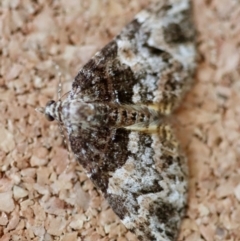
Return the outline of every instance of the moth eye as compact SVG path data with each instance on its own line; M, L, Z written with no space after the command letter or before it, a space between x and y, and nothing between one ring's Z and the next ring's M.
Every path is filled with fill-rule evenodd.
M45 118L49 121L54 121L54 117L48 113L45 113Z

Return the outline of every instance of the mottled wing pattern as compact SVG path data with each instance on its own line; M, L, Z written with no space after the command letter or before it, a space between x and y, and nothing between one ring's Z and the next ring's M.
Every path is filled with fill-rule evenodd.
M189 87L195 64L194 28L192 27L191 16L191 9L187 0L163 1L159 1L147 9L140 12L131 23L126 26L118 36L107 45L99 52L83 67L75 78L73 84L72 98L81 98L85 101L128 103L154 104L165 103L171 103L171 107L175 107L185 92Z
M102 191L114 211L120 218L125 226L136 234L140 240L156 240L160 241L175 240L178 233L180 222L185 210L187 190L187 167L185 157L180 154L178 145L173 136L165 137L170 133L163 133L170 127L166 127L153 134L141 132L136 132L124 129L111 130L105 129L94 131L89 130L85 131L81 130L79 135L70 135L70 140L72 149L79 161L87 171L94 184Z
M70 143L77 160L81 163L94 183L103 193L110 205L128 229L133 231L140 240L172 241L176 239L178 233L180 222L184 214L186 204L187 182L187 169L186 160L179 150L178 144L173 135L170 127L166 123L155 127L152 132L145 129L137 131L127 128L114 128L108 125L103 125L99 128L83 128L79 125L68 129ZM191 21L189 1L185 0L166 0L159 1L148 9L141 11L130 24L125 27L122 32L91 59L80 71L74 80L69 100L81 100L87 103L113 103L121 105L129 104L138 106L142 105L151 106L160 113L166 115L170 114L188 88L194 71L195 57L194 42L193 44L194 31Z
M78 132L71 132L70 137L71 147L77 158L81 164L85 169L90 176L93 182L103 193L107 192L110 173L114 173L117 169L123 166L127 159L129 154L127 147L129 140L128 136L130 131L123 128L119 129L114 129L103 127L97 130L83 129L79 128Z

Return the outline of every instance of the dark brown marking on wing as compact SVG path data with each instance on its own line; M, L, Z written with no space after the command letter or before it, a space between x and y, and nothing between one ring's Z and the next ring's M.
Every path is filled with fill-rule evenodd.
M112 194L108 194L105 196L109 203L110 205L111 203L111 207L116 214L118 215L121 220L123 220L125 216L127 216L129 215L129 211L127 209L125 205L125 202L126 200L120 196Z
M109 63L114 59L116 59L117 55L117 45L115 41L112 41L108 44L96 55L84 66L75 78L72 86L73 90L79 87L81 88L81 94L90 98L92 102L97 101L105 102L111 100L111 93L108 89L108 83L106 73L106 68Z
M95 130L85 130L79 129L79 135L70 134L70 141L72 150L75 154L77 159L82 166L86 169L87 173L91 174L91 178L94 184L105 194L108 186L109 172L115 172L116 170L124 165L129 155L129 150L128 152L127 147L129 140L128 136L130 131L123 129L110 130L107 128L102 127L101 129Z
M121 62L117 59L115 59L109 64L107 72L109 80L110 78L112 85L112 87L113 91L111 92L115 94L115 99L112 99L120 103L132 103L133 90L133 86L138 82L134 76L134 75L130 67L129 67L125 64L121 64Z
M115 39L107 45L86 64L78 74L75 78L72 87L75 93L80 86L81 96L87 96L93 102L111 102L128 103L132 103L133 87L138 81L134 76L132 71L130 67L120 62L117 56L117 45Z
M163 200L157 200L154 202L150 204L149 211L150 215L156 216L157 220L158 220L157 223L163 223L167 226L165 226L165 230L161 230L166 233L170 240L174 240L174 238L176 238L177 234L176 232L172 232L178 230L179 226L177 225L179 225L178 221L174 220L173 216L174 217L176 216L176 212L182 213L180 212L183 210L178 210L170 203L165 203L161 201Z

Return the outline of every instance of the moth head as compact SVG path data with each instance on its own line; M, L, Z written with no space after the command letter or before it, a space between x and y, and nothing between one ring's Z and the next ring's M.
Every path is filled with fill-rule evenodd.
M36 108L36 111L41 113L45 115L45 118L49 121L54 121L56 119L55 110L56 105L56 101L52 100L51 100L49 101L48 101L45 107L44 109L44 107Z

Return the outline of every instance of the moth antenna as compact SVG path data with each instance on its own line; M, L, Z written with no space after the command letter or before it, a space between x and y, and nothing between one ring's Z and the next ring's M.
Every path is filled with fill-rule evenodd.
M55 68L57 72L58 78L58 82L57 95L57 99L60 100L64 97L70 93L70 91L67 92L63 94L62 91L63 91L62 76L63 75L60 69L60 66L58 64L54 63Z
M57 99L60 100L62 95L62 73L58 64L54 63L54 66L57 73L58 78L58 82L57 95Z

